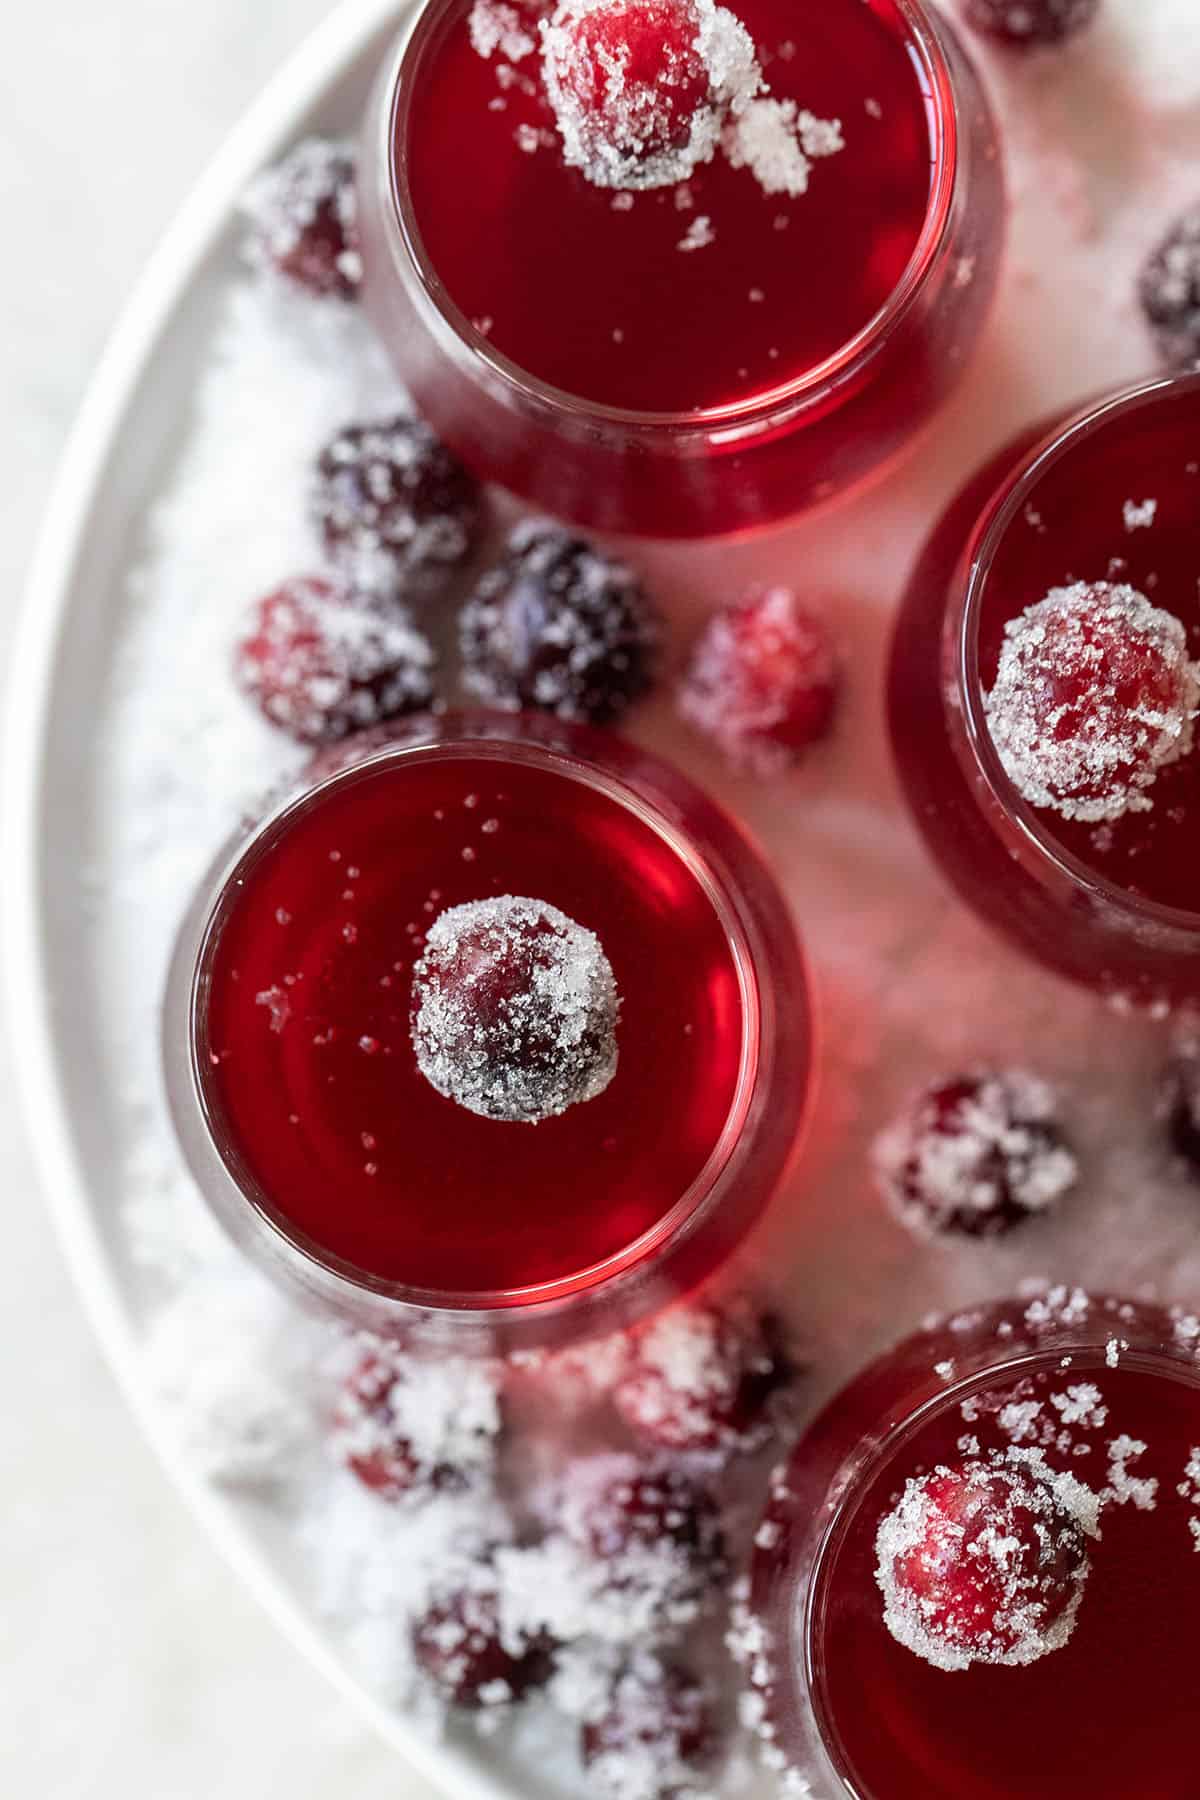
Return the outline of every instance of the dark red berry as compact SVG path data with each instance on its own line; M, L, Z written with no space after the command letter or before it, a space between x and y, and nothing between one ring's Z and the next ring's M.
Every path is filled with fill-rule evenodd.
M536 1124L603 1093L616 1071L618 997L612 970L597 936L546 902L517 896L502 896L447 908L428 929L423 956L414 969L412 1032L418 1066L437 1091L475 1114L498 1120Z
M1164 1122L1170 1147L1193 1176L1200 1177L1200 1040L1185 1037L1176 1047L1165 1073L1159 1111Z
M768 1401L792 1376L777 1321L744 1304L721 1305L675 1305L632 1337L627 1368L613 1389L613 1405L629 1427L648 1444L667 1450L731 1452L755 1450L771 1435Z
M808 747L829 733L839 688L836 659L825 626L785 587L774 587L755 592L715 613L697 645L678 697L681 715L712 739L733 762L770 776L794 764Z
M348 144L314 138L303 141L279 163L261 175L247 194L243 208L249 223L247 255L253 266L270 268L314 295L348 300L356 296L362 276L358 244L355 153Z
M644 1652L634 1657L615 1679L605 1710L581 1728L581 1754L591 1780L600 1792L619 1800L667 1800L694 1787L696 1776L715 1753L716 1735L708 1692L694 1675Z
M501 1422L497 1385L487 1365L478 1361L419 1358L381 1340L366 1350L344 1383L334 1418L333 1444L337 1455L364 1485L388 1499L466 1489L487 1477L494 1463Z
M1146 795L1162 769L1191 749L1200 686L1196 665L1189 659L1187 634L1182 622L1130 585L1085 581L1055 589L1007 623L994 684L986 699L989 730L1008 776L1030 805L1054 810L1068 818L1098 823L1150 808Z
M311 503L314 521L332 561L364 586L388 591L402 584L425 586L448 575L470 558L481 529L483 508L479 484L422 420L401 415L388 420L346 426L329 441L317 460Z
M565 160L599 186L642 189L680 181L713 152L732 95L753 92L757 77L752 42L738 22L724 13L718 27L711 7L702 8L693 0L610 0L600 7L581 0L562 0L543 32L543 70L546 89L560 132Z
M1138 284L1138 297L1163 361L1172 370L1185 370L1200 364L1200 203L1185 211L1175 222L1144 265Z
M474 1563L463 1580L441 1586L423 1613L413 1622L411 1638L416 1663L443 1697L452 1704L471 1709L491 1708L517 1701L548 1681L554 1669L554 1648L548 1636L506 1632L502 1626L496 1575L489 1559Z
M328 743L392 717L426 708L432 701L433 649L401 608L381 609L370 596L336 578L304 577L291 579L257 603L251 626L235 648L234 673L238 687L257 704L269 722L308 744Z
M902 1221L912 1228L997 1237L1030 1216L1047 1210L1075 1184L1078 1165L1059 1128L1053 1092L1040 1079L1019 1071L969 1074L934 1084L919 1095L907 1113L877 1142L876 1166L884 1196Z
M1081 31L1092 22L1098 13L1100 0L966 0L966 18L977 29L1013 45L1029 47L1059 43Z
M617 720L650 685L658 636L656 621L634 572L581 539L546 521L526 520L511 533L506 559L484 575L464 610L460 630L465 687L483 702L506 710L537 709L567 720L604 724Z
M1070 1635L1088 1571L1087 1538L1096 1535L1097 1498L1070 1476L1055 1475L1035 1454L1025 1461L970 1461L957 1468L940 1467L909 1481L895 1508L879 1523L877 1580L884 1596L884 1621L898 1641L937 1667L960 1670L978 1662L1010 1666L1027 1664L1062 1646Z

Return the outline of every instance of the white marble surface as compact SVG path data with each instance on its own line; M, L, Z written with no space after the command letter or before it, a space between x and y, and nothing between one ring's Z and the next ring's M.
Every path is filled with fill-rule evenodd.
M430 1790L396 1761L274 1632L191 1522L137 1433L92 1340L44 1216L11 1087L19 1043L0 1041L0 1187L6 1216L0 1285L0 1593L0 1792L49 1800L275 1800L429 1800ZM330 8L330 0L104 0L65 0L8 14L0 70L0 395L0 651L8 651L29 553L58 454L104 340L147 255L193 179L272 70Z

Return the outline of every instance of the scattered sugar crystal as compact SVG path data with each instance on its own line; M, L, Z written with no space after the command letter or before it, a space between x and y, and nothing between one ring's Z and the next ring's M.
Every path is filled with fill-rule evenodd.
M1107 1420L1107 1408L1102 1404L1100 1390L1090 1383L1081 1383L1070 1386L1064 1393L1050 1395L1051 1403L1059 1413L1064 1425L1081 1425L1088 1429L1100 1429Z
M762 97L752 101L727 126L724 139L725 154L733 168L747 167L767 194L785 193L798 198L808 189L811 164L798 136L798 109L795 101Z
M1124 1433L1109 1443L1108 1496L1118 1505L1133 1504L1138 1511L1154 1510L1159 1483L1156 1478L1132 1476L1128 1470L1128 1464L1136 1461L1146 1452L1147 1444Z
M955 1364L951 1359L934 1364L934 1372L942 1381L949 1381L953 1379L955 1371Z
M1023 1402L1012 1402L1003 1407L997 1415L997 1421L1001 1429L1013 1442L1022 1443L1034 1437L1038 1420L1043 1410L1040 1402L1031 1400Z
M699 214L690 223L684 235L679 241L677 247L680 251L690 252L710 246L717 238L709 215Z
M536 49L535 40L525 28L518 9L500 0L475 0L469 18L469 33L472 46L478 55L489 60L498 48L509 63L517 64Z
M1150 498L1139 503L1131 499L1125 500L1123 508L1123 519L1126 532L1131 533L1139 529L1147 529L1153 526L1158 504L1156 499Z

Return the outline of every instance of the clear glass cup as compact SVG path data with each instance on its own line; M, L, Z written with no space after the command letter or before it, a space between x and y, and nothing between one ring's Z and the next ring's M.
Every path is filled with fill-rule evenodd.
M778 1473L755 1543L748 1595L737 1634L769 1763L809 1784L798 1789L815 1800L985 1800L1020 1792L1023 1800L1109 1800L1134 1792L1175 1800L1192 1792L1192 1701L1189 1669L1167 1640L1179 1623L1145 1571L1162 1566L1167 1584L1188 1583L1195 1552L1188 1519L1197 1517L1185 1470L1200 1423L1200 1322L1188 1313L1061 1288L935 1322L870 1363L819 1415ZM1100 1509L1100 1532L1074 1632L1065 1645L1024 1668L934 1669L887 1636L874 1571L875 1527L914 1474L997 1443L1027 1447L1045 1439L1048 1462L1097 1487L1111 1476L1112 1443L1130 1435L1123 1466L1132 1477L1158 1475L1157 1508L1110 1496ZM1113 1651L1127 1637L1128 1656Z
M1195 907L1160 904L1121 882L1059 839L1047 817L1022 799L1000 762L986 722L982 646L1024 546L1036 543L1045 512L1079 504L1087 531L1131 557L1150 545L1149 533L1127 531L1108 503L1093 509L1087 497L1110 476L1110 458L1120 456L1119 487L1137 501L1176 486L1200 432L1200 375L1148 381L1088 405L1067 419L1025 433L994 457L956 496L931 534L908 582L895 627L888 676L888 712L894 758L913 818L938 864L965 902L986 922L1048 968L1117 998L1152 1008L1200 994L1200 879ZM1105 568L1062 567L1056 579L1101 578Z
M316 757L307 781L235 833L216 859L181 929L169 979L163 1020L166 1085L179 1141L202 1195L233 1239L269 1272L315 1303L362 1324L492 1349L545 1345L613 1330L698 1283L734 1254L775 1191L796 1142L809 1087L812 1030L806 972L784 901L755 850L712 802L678 771L626 740L534 715L449 714L396 728ZM246 886L327 810L354 791L374 806L376 793L397 810L414 783L460 773L482 793L529 775L550 781L569 809L575 796L602 806L615 835L598 841L603 858L615 854L622 820L637 830L646 861L630 864L638 882L666 882L662 930L671 930L672 882L685 880L711 910L738 997L730 1045L730 1096L700 1170L640 1233L595 1262L527 1282L454 1291L379 1274L331 1251L289 1216L289 1193L269 1191L255 1175L215 1073L209 1021L222 943ZM549 1128L488 1123L498 1160L522 1154L528 1141L511 1136ZM445 1104L443 1132L479 1128L460 1108ZM437 1141L414 1146L414 1180L437 1153ZM568 831L542 846L548 856L572 857ZM564 1208L572 1203L571 1163L557 1173ZM587 1127L587 1105L569 1111ZM588 1173L597 1206L605 1194ZM595 1159L603 1146L585 1146L581 1153Z
M984 326L995 287L1004 235L1005 203L995 122L979 80L950 22L915 0L890 0L910 35L910 52L925 85L935 157L925 224L904 274L882 309L832 356L797 378L746 402L676 414L603 407L547 385L503 357L457 308L426 256L394 145L403 138L407 109L447 21L461 16L472 0L426 0L411 15L380 75L365 123L360 190L366 305L419 409L471 467L539 508L590 528L657 537L699 537L761 528L817 505L887 464L933 414L962 372Z

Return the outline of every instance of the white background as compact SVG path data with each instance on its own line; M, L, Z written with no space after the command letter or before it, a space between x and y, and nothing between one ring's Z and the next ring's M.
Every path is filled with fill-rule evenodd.
M430 1791L374 1740L262 1618L194 1526L138 1436L93 1343L51 1237L15 1108L11 1063L21 1045L0 1043L0 1417L0 1792L14 1800L376 1800L427 1800ZM7 13L0 80L0 644L5 672L25 568L55 464L81 395L125 296L188 187L271 72L327 11L332 0L56 0Z

